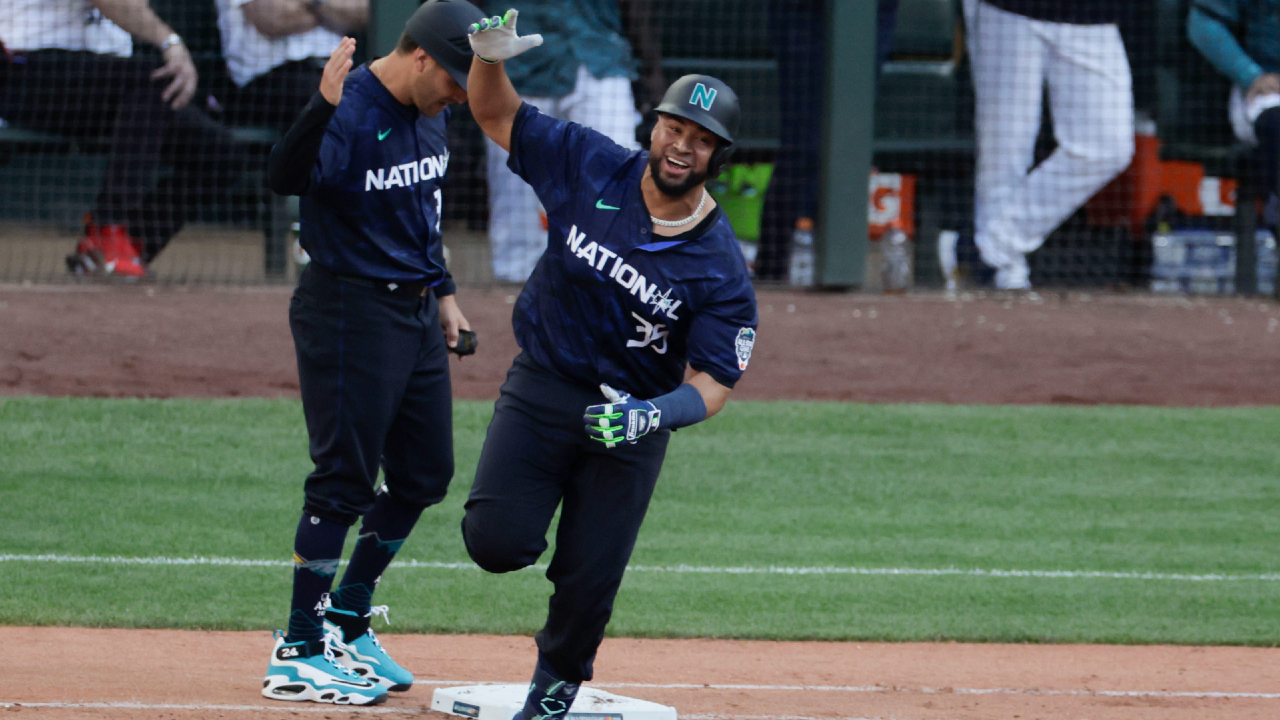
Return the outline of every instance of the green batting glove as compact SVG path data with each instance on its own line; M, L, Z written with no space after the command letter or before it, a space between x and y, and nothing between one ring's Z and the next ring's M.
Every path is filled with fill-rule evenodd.
M606 384L601 384L601 391L609 402L587 407L584 416L585 429L589 437L604 444L608 448L614 448L621 440L633 444L641 437L659 428L661 421L661 413L651 402L637 399L626 393L619 392Z
M504 16L500 17L485 18L470 26L468 37L473 51L482 61L490 64L509 59L542 44L543 39L540 34L518 37L516 29L518 11L510 8Z

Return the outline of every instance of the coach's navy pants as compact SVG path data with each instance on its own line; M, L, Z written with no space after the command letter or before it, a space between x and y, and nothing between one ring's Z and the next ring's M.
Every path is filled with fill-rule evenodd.
M397 294L340 279L312 265L305 270L291 301L289 317L297 355L302 401L315 469L305 481L305 512L350 526L374 506L374 484L381 463L388 492L399 501L422 508L443 500L454 471L450 382L447 350L434 295Z
M557 506L562 506L554 554L546 575L555 585L545 626L535 637L540 651L561 678L572 683L592 679L594 659L610 617L614 601L657 480L671 432L660 430L632 445L624 443L610 450L588 438L584 430L584 408L604 401L597 387L571 383L540 367L521 354L509 371L486 436L463 522L463 535L469 554L478 565L493 573L507 572L533 565L548 546L546 535Z

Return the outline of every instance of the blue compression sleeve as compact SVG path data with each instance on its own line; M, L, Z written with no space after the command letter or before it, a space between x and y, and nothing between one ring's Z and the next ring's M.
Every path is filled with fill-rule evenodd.
M687 383L682 385L673 392L655 398L649 401L661 412L659 428L675 429L695 424L707 418L707 409L700 392L693 386Z

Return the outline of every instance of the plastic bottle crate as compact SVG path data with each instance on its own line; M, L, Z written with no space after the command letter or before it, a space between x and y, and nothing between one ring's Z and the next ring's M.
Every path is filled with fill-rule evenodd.
M1206 230L1179 230L1166 233L1158 233L1152 237L1153 257L1151 272L1151 288L1153 292L1176 292L1194 294L1227 294L1235 292L1236 239L1233 233ZM1269 294L1274 291L1277 271L1277 249L1275 237L1269 229L1259 229L1255 236L1257 251L1257 286L1260 293Z

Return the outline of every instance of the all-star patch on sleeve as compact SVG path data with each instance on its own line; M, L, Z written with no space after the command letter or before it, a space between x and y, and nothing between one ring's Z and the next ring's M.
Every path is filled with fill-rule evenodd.
M752 286L744 276L723 284L693 318L687 342L689 365L695 370L706 372L722 385L732 388L748 367L754 347L758 325L758 316L756 300Z
M601 133L576 123L559 120L541 113L532 105L524 103L518 111L512 127L509 168L531 185L548 214L554 213L576 196L584 178L608 177L634 154Z

